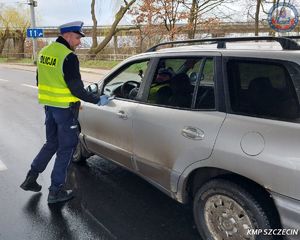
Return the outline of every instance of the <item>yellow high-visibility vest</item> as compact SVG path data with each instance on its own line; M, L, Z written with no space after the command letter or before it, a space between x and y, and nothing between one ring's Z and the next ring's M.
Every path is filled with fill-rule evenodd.
M169 86L169 83L166 83L158 84L155 83L151 85L150 90L148 97L148 102L152 103L156 103L157 98L156 96L159 89L166 86Z
M64 45L58 42L54 42L41 50L39 54L37 63L38 69L38 97L39 103L44 105L65 108L69 107L70 103L79 101L79 99L73 95L71 93L64 79L63 68L63 64L65 59L67 55L71 53L72 51Z

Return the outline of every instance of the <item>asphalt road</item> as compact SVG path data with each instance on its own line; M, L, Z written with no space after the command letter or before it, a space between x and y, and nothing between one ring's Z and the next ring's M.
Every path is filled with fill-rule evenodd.
M18 70L0 65L0 240L32 240L81 239L162 240L187 240L199 239L192 217L192 210L190 206L181 205L168 197L142 179L112 163L95 156L89 158L86 165L70 165L67 186L75 190L76 198L67 203L55 205L51 207L47 205L47 197L53 160L49 165L45 172L40 175L38 181L43 187L41 193L36 194L22 190L18 187L24 179L32 160L43 144L45 139L43 122L44 118L43 108L37 102L37 89L35 85L35 73L31 71ZM98 79L98 74L92 79Z

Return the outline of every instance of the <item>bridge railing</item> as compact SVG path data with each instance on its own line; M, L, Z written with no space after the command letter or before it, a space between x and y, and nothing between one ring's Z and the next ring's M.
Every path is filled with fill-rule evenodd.
M239 26L254 26L254 22L222 22L216 25L219 26L226 26L230 27ZM135 27L138 28L142 28L145 26L141 25L139 27L135 25L119 25L116 27L123 30L130 29L131 29ZM37 28L41 28L45 30L58 30L58 26L40 26ZM104 30L112 28L111 27L111 25L100 25L96 27L98 28L96 29L104 29ZM93 26L83 26L83 30L92 30ZM264 27L262 26L266 26L269 24L266 22L261 22L260 21L259 26ZM186 26L186 24L177 24L175 25L179 27ZM10 28L10 30L20 30L20 28ZM0 30L4 30L4 28L0 26ZM200 26L202 25L200 24L199 24Z
M199 24L196 30L197 33L211 33L219 35L225 35L231 33L254 33L255 29L255 25L254 21L252 22L222 22L208 25L204 23L203 24ZM137 28L143 29L143 25L139 26L133 25L118 25L117 27L118 31L115 36L139 36L141 31ZM44 38L52 38L56 37L59 33L57 26L40 26L38 27L44 29ZM97 37L104 37L111 27L110 25L102 25L97 27ZM260 22L258 28L260 32L267 32L273 31L265 20L264 22ZM83 30L88 37L92 37L92 32L93 26L84 26ZM299 33L300 29L300 24L298 24L292 33ZM11 38L14 31L18 30L18 28L14 28L9 30L11 30ZM186 26L186 24L177 24L176 27L182 27ZM162 26L157 25L157 27L164 29ZM5 29L0 27L0 32ZM187 34L186 29L182 33Z

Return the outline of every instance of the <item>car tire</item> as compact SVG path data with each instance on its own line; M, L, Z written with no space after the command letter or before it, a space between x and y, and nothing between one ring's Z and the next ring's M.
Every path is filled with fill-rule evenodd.
M266 212L254 196L239 185L231 181L224 179L214 179L201 186L197 191L194 198L193 207L194 221L195 219L196 226L202 238L208 240L214 240L237 239L262 240L274 239L273 236L264 236L263 234L255 235L254 233L250 234L247 229L267 229L271 229L272 225L268 217Z
M87 152L87 151L84 147L80 141L79 140L75 150L73 154L72 161L72 162L77 163L85 163L87 158L91 156L91 154Z

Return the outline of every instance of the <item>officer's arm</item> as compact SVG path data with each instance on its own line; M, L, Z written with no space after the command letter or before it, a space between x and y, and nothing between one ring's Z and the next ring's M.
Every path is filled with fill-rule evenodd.
M98 103L99 99L99 97L94 94L89 92L85 90L84 85L81 79L81 76L79 67L79 63L78 59L76 55L72 53L70 53L66 58L63 64L63 68L64 76L65 81L72 94L73 95L82 100L88 102L94 103Z

